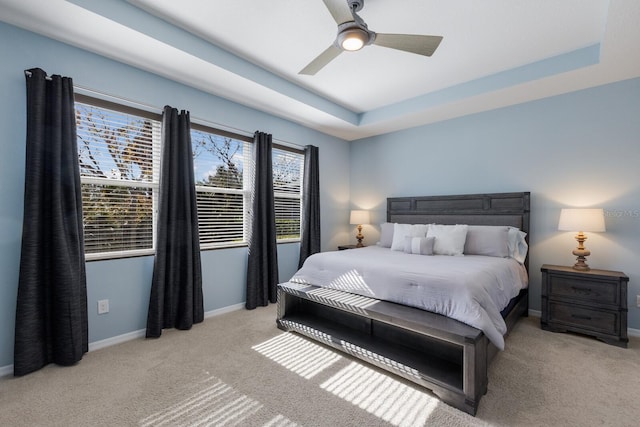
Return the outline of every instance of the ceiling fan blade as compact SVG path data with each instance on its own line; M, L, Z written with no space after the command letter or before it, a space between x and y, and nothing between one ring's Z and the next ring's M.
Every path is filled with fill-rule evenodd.
M409 52L426 56L431 56L437 48L443 38L442 36L414 35L400 34L380 34L378 33L373 43L376 45Z
M314 75L321 69L325 66L340 54L343 51L334 45L332 45L328 48L297 74Z
M354 21L354 19L350 8L346 0L322 0L338 25L347 22Z

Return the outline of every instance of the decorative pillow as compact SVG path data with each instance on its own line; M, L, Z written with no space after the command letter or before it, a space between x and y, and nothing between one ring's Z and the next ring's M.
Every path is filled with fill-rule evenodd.
M524 264L528 249L528 245L525 239L527 233L524 232L514 227L509 227L508 234L508 244L509 256L517 261L522 264Z
M404 239L406 236L415 237L425 237L427 233L428 226L424 224L400 224L396 223L394 226L393 238L391 248L391 250L398 251L404 251Z
M432 237L414 237L406 236L405 241L404 252L406 253L422 255L433 255L433 248L435 239Z
M380 240L377 245L388 248L392 246L394 231L394 223L388 223L386 222L381 224L381 231Z
M461 256L463 255L468 226L460 224L454 225L431 224L428 229L427 237L434 237L435 239L433 253L437 255L450 255Z
M498 257L509 257L509 248L508 244L509 238L509 226L482 226L470 225L467 230L466 239L464 247L464 254L473 255L480 255Z

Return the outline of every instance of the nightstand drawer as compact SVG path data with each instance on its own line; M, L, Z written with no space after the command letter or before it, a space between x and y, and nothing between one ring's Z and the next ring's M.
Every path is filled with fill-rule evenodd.
M577 305L565 304L557 302L549 302L549 314L554 323L561 323L569 326L601 332L607 334L615 334L619 329L619 316L618 312L593 310L587 307L582 307Z
M587 281L582 278L577 278L555 274L549 276L549 297L566 297L576 301L588 301L617 306L619 303L618 297L620 293L616 282L591 280Z

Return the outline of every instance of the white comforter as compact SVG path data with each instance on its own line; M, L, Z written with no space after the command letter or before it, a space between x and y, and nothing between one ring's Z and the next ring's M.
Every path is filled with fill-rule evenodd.
M504 335L506 331L506 325L500 313L528 282L525 268L514 259L471 255L459 256L429 256L409 254L375 246L352 250L318 253L308 258L301 269L292 277L291 282L331 288L420 308L447 316L482 330L491 342L499 348L504 349Z

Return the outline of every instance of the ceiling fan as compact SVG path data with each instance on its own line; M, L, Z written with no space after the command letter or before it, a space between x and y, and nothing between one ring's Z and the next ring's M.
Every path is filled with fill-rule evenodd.
M334 43L298 73L300 74L314 75L331 61L344 51L356 51L371 44L427 56L431 56L439 45L443 37L439 36L399 34L386 34L376 33L368 29L367 25L357 13L364 7L364 0L322 0L338 25L338 33Z

